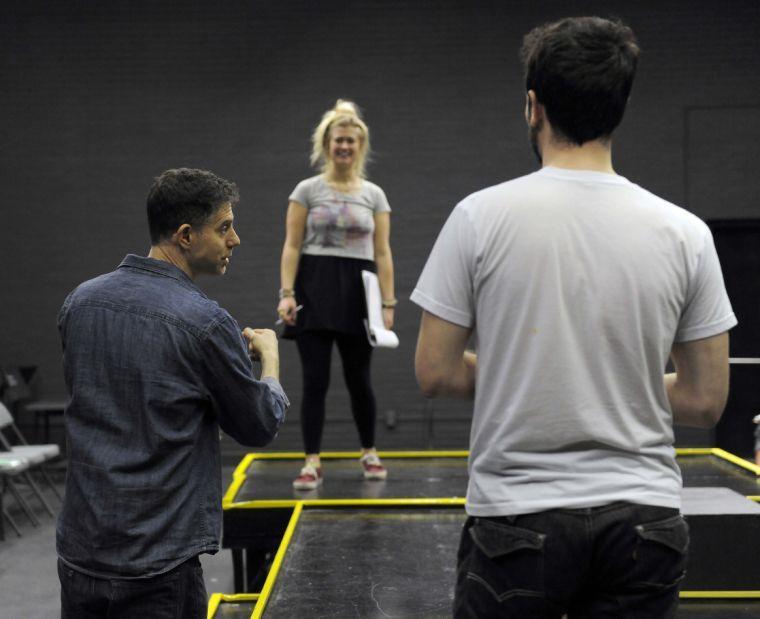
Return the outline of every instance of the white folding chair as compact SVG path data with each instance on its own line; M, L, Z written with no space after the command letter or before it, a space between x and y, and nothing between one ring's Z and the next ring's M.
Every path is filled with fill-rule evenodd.
M15 521L6 508L2 499L6 487L10 489L15 498L34 526L38 526L39 522L31 509L21 495L21 494L14 484L12 478L27 471L29 467L29 462L25 459L15 455L10 452L0 452L0 477L2 478L3 486L0 490L0 506L2 509L2 515L11 525L19 537L21 537L21 532Z
M7 385L11 380L15 381L12 388L5 390L0 405L4 405L10 416L10 422L8 423L8 416L0 414L0 435L2 435L2 429L7 428L13 433L13 451L30 460L30 464L39 471L48 485L60 502L62 499L61 495L55 484L51 480L45 463L56 458L60 455L60 447L56 444L38 444L30 445L15 423L11 410L19 411L13 408L14 404L19 406L20 410L26 410L33 405L22 403L30 394L29 388L18 373L9 372L6 370L5 380ZM8 449L8 445L0 439L0 448Z
M4 450L29 461L30 469L39 469L44 478L60 500L60 495L44 467L44 462L51 457L56 457L60 451L58 445L28 445L19 431L16 427L12 416L5 405L0 401L0 446ZM54 517L54 513L27 470L23 473L23 477L48 513ZM11 445L4 433L7 428L11 428L22 445Z

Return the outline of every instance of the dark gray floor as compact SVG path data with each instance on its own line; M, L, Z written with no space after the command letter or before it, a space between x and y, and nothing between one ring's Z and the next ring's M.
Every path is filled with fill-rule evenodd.
M0 542L0 615L3 619L51 619L60 617L59 595L60 591L56 567L55 536L55 522L30 495L28 501L41 522L39 527L33 527L20 510L12 497L6 493L4 500L21 530L23 537L19 538L6 523L6 539ZM232 561L229 550L222 550L216 555L201 555L207 593L233 591ZM55 511L61 505L48 489L44 494ZM224 486L228 484L231 477L232 468L225 468L223 472ZM61 489L63 474L54 475Z

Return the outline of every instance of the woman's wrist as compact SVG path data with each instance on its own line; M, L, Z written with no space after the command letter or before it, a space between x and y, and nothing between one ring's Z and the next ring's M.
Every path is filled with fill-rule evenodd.
M295 293L293 288L280 288L278 294L280 300L281 300L285 298L294 297Z
M394 296L393 298L383 299L382 302L382 307L385 309L394 309L398 302L396 298Z

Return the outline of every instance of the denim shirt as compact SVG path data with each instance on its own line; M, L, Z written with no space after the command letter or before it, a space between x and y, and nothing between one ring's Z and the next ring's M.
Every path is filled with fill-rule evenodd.
M166 262L129 254L115 271L83 283L69 295L59 313L58 321L63 347L64 374L71 397L65 416L68 456L68 469L64 502L57 529L57 552L68 566L96 577L139 578L164 573L196 554L218 551L221 522L220 428L246 446L264 446L275 437L290 403L278 382L270 377L257 381L239 325L223 308L205 296L185 273Z

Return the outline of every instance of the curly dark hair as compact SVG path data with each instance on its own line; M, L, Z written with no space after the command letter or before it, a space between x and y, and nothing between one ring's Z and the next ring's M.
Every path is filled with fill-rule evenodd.
M538 101L544 106L548 119L559 139L579 145L591 140L608 138L621 121L631 90L636 70L639 50L633 31L621 21L596 17L577 17L564 19L537 27L525 36L520 54L525 70L526 90L533 90Z
M187 223L194 227L202 226L225 202L235 206L239 200L238 188L234 183L220 177L207 170L183 168L165 170L161 175L155 178L147 196L147 212L151 241L153 245L170 236L183 224Z

